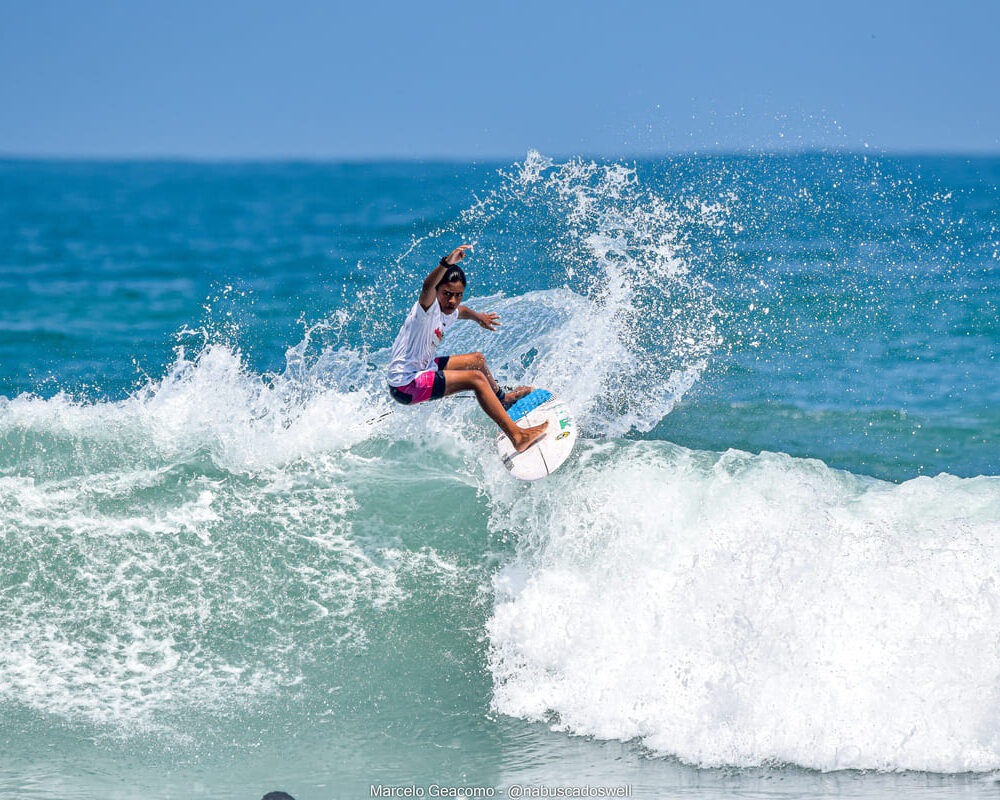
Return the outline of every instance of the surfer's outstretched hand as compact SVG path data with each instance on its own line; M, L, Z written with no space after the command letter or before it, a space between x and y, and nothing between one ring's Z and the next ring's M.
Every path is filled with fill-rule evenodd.
M485 329L492 331L497 330L501 325L498 314L494 312L483 312L478 315L477 322Z

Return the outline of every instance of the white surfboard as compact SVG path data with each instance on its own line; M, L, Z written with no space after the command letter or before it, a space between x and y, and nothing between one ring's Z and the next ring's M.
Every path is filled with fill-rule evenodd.
M522 480L535 480L545 477L555 471L570 455L577 437L576 425L566 405L548 390L536 389L516 402L508 411L512 419L522 428L533 427L547 420L549 424L544 436L522 453L516 452L509 438L500 431L497 436L497 445L500 457L504 465L513 476Z

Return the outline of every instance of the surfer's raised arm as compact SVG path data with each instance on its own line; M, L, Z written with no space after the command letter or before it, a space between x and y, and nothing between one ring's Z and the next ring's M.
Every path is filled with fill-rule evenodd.
M420 305L425 311L429 310L436 300L437 287L448 268L457 264L465 255L465 250L471 249L472 245L461 245L453 250L449 255L442 258L438 265L427 277L423 283L422 290L419 296Z

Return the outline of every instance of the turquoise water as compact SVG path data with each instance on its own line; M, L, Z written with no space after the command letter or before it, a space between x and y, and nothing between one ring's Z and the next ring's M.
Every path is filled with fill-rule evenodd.
M21 797L257 797L279 787L299 798L370 797L370 785L632 786L633 797L992 793L1000 766L1000 450L999 446L1000 159L877 156L691 157L639 162L550 161L533 152L520 164L231 164L0 162L0 744L0 791ZM502 314L499 334L463 323L442 344L444 352L484 351L500 379L549 386L572 406L582 432L574 457L544 483L515 484L496 460L489 423L469 399L402 409L383 390L387 349L424 276L444 251L470 241L468 305Z

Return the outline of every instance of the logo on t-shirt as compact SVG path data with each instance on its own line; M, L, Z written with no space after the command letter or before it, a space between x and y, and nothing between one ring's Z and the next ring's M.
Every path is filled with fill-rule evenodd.
M439 341L443 339L443 333L440 327L436 328L434 332Z

